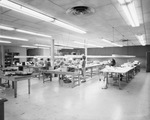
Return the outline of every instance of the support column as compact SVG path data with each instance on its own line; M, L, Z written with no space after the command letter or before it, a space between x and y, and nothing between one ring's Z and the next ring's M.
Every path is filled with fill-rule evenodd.
M84 45L85 51L86 61L85 59L87 65L87 49L86 40L84 40Z
M85 44L85 52L86 60L85 60L87 64L87 46Z
M51 42L51 65L54 70L54 39L52 39Z
M5 58L4 53L4 47L5 46L1 45L1 64L3 67L4 69L5 65L5 59L4 56Z

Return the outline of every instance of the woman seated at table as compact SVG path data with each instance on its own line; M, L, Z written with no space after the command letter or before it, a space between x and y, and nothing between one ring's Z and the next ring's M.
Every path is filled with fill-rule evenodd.
M116 64L115 58L114 60L113 57L110 61L110 66L115 66Z

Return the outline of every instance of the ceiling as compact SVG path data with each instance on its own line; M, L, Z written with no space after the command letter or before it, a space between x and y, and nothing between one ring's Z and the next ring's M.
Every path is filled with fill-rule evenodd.
M0 7L0 24L11 26L20 29L28 30L49 35L55 40L55 44L65 44L66 46L79 47L83 47L85 46L80 44L74 43L74 41L85 42L89 44L93 44L106 47L111 47L112 45L105 42L101 40L103 38L125 46L136 46L140 45L139 40L134 36L137 34L145 34L146 44L149 45L150 43L150 10L149 3L150 5L150 0L134 0L135 2L137 12L140 23L140 27L134 27L130 26L120 5L117 0L12 0L29 7L35 8L47 14L65 22L71 24L80 28L86 32L86 34L82 34L72 31L66 29L38 19L19 13L3 7ZM28 42L13 40L8 40L12 42L12 46L28 45L39 44L51 44L51 38L46 38L33 35L26 34L13 31L0 30L0 35L6 35L25 38L30 40ZM90 15L81 15L75 16L70 14L66 14L66 11L71 8L75 6L87 6L91 7L96 11ZM122 42L123 39L128 39L129 41Z

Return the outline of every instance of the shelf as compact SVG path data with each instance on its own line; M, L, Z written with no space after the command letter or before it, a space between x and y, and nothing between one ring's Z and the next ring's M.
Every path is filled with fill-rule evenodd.
M13 58L15 57L13 56L18 56L20 54L16 52L7 52L9 53L5 53L5 67L12 66L12 65L14 61L19 62L20 59Z

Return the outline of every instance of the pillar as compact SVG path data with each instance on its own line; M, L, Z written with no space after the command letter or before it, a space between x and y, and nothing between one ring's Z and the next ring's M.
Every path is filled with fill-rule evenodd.
M1 45L1 64L3 67L4 69L5 65L5 59L4 56L5 58L4 53L4 47L5 46Z
M87 64L87 46L85 44L85 50L86 62Z
M53 69L54 67L54 39L52 39L51 42L51 65Z

